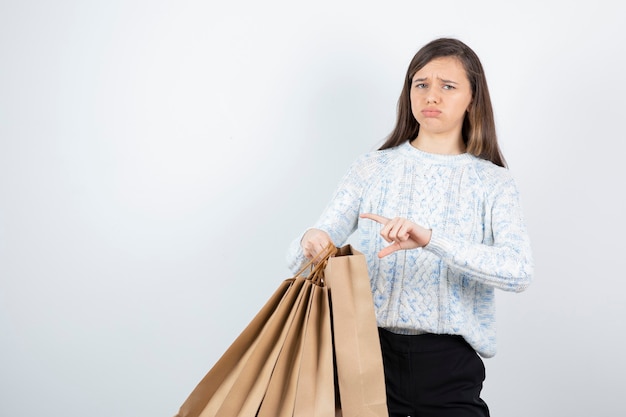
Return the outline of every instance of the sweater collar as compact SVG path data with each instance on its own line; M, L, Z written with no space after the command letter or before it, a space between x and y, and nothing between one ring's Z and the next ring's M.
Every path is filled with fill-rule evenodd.
M466 153L453 155L429 153L418 149L411 145L409 140L399 145L398 148L402 154L410 158L420 160L427 163L445 165L453 165L466 164L471 162L476 158L472 154Z

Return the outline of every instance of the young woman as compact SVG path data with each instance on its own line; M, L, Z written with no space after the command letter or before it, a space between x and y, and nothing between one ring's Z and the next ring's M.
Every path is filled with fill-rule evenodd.
M293 242L288 251L289 266L295 271L308 259L318 255L330 242L341 247L355 230L358 238L354 247L366 254L381 342L390 416L489 416L488 407L480 397L485 371L481 356L487 358L496 354L494 289L519 292L529 285L533 271L531 248L519 200L518 190L498 146L492 108L483 68L478 57L467 45L456 39L440 38L427 44L419 50L410 63L399 100L396 126L379 150L362 155L352 165L340 183L331 201L316 224Z

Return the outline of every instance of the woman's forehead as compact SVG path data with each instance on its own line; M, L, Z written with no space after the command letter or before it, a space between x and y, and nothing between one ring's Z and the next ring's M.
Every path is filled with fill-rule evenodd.
M458 58L453 56L449 57L442 57L433 59L413 74L412 79L420 78L421 79L458 79L459 77L466 78L467 76L464 66Z

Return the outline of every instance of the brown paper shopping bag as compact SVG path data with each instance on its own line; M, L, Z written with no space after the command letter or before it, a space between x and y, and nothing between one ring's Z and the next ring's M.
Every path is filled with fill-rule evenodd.
M295 392L304 339L302 328L305 323L309 303L305 304L305 300L309 301L313 289L309 281L304 281L304 296L302 302L296 307L294 320L288 330L278 356L262 402L258 410L258 417L291 417L295 400Z
M306 308L301 309L299 316L292 326L282 348L266 393L257 415L259 417L334 417L334 398L332 344L328 292L322 281L313 280L305 283L311 291Z
M294 408L293 416L300 417L335 417L335 403L334 370L330 306L328 289L325 284L314 287L315 294L312 298L310 314L305 331L306 337L301 362L298 383L298 388Z
M279 416L332 417L335 409L329 297L322 278L327 259L337 250L333 247L315 262L311 261L294 277L283 282L261 310L195 388L181 407L176 417L232 417ZM303 375L303 371L312 369L316 373ZM307 277L303 276L304 271L310 267L311 271Z
M250 400L260 402L265 390L264 384L273 370L273 362L278 355L285 328L293 317L294 307L297 303L304 280L293 279L284 281L256 316L191 393L178 412L177 417L200 417L217 416L223 406L222 415L235 415L246 410L246 399L250 396ZM254 415L255 410L249 415Z
M365 256L348 245L339 249L335 256L330 258L325 269L325 278L331 297L333 332L338 384L342 415L344 417L388 417L382 356L369 278Z

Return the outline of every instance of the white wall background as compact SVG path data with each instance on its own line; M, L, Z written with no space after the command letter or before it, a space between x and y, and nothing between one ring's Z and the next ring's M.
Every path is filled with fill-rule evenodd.
M592 2L366 1L297 2L128 0L88 1L1 0L0 5L0 416L169 417L288 274L284 259L288 243L317 218L342 174L357 155L375 148L394 125L396 103L407 64L419 47L437 36L457 36L479 53L487 72L503 150L521 188L536 259L536 279L529 290L521 294L499 293L499 354L488 361L484 395L495 417L616 416L626 409L622 399L626 369L622 339L626 314L624 250L624 118L626 90L624 3L600 0Z

